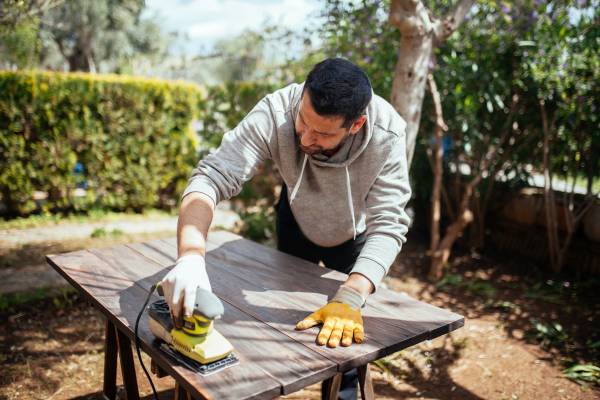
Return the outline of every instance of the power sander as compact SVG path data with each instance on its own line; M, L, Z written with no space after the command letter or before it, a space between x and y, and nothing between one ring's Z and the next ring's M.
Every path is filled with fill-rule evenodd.
M211 292L198 287L196 291L195 307L191 316L178 321L179 328L174 325L168 304L163 298L148 305L149 326L152 333L162 341L160 348L178 363L205 376L219 371L225 368L238 364L238 360L232 352L234 348L229 341L214 328L214 320L220 318L224 312L224 308L220 299ZM156 398L157 398L151 378L142 362L139 347L138 325L142 314L155 288L160 296L164 296L163 290L160 283L152 286L145 303L136 321L135 330L136 348L141 365L149 380Z
M214 328L214 320L220 318L225 311L221 300L211 292L198 287L196 293L195 306L191 317L183 317L180 330L174 326L167 302L163 299L156 301L149 306L149 327L153 334L164 341L171 349L180 353L199 364L196 369L203 374L213 373L227 366L231 366L233 361L237 361L232 354L233 348L230 342ZM158 285L157 292L163 297L162 287ZM184 361L189 363L189 359Z

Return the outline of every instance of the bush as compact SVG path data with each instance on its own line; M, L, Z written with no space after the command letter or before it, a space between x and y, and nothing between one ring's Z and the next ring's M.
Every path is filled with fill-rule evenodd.
M279 86L273 84L256 82L228 82L228 83L208 88L206 101L202 102L199 107L200 124L201 156L207 154L209 149L217 148L225 132L234 128L263 97L279 88ZM273 204L275 199L274 187L279 183L278 175L272 162L268 161L259 168L256 175L251 181L244 185L241 192L235 199L242 203L239 208L234 201L234 206L238 212L245 207L257 205L257 200L264 199L267 204Z
M185 187L191 171L199 159L220 144L223 134L237 125L262 97L278 88L273 84L238 82L211 87L205 91L192 84L154 80L126 76L41 72L14 72L0 71L0 184L0 194L10 216L25 215L41 210L34 200L34 191L46 192L48 196L41 209L45 213L87 212L92 209L139 211L148 207L168 208L174 206ZM278 182L272 163L266 163L253 181L245 185L238 198L244 206L255 205L257 200L264 199L269 203L274 203L274 188ZM75 196L76 188L85 188L85 196ZM197 135L192 128L192 122L196 120Z
M210 148L215 148L220 144L223 134L229 130L233 129L260 100L268 94L279 88L274 85L266 83L250 82L229 82L224 84L214 86L207 88L207 95L205 100L198 104L199 112L199 118L201 127L199 132L206 150Z
M0 72L0 193L10 215L21 215L30 213L36 209L33 197L35 191L47 192L48 196L43 211L69 211L86 210L92 206L120 210L171 205L184 188L191 169L197 159L195 148L196 140L190 125L205 95L198 87L190 84L110 75L76 74L45 72ZM86 196L78 197L73 194L78 186L86 188Z

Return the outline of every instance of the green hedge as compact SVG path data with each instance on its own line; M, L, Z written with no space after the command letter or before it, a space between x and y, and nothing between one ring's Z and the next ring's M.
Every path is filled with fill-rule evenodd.
M257 82L229 82L225 84L207 88L207 96L206 101L201 103L199 113L201 122L199 132L201 143L200 150L200 156L205 155L209 149L215 148L220 144L223 134L236 126L257 103L266 95L282 87L274 84ZM235 199L241 201L244 207L252 206L260 199L271 204L275 201L274 189L279 182L279 176L274 167L273 163L269 161L264 164L257 172L256 176L249 182L244 185L241 192Z
M197 144L191 124L205 98L201 89L192 84L108 75L74 74L43 72L0 72L0 193L10 215L23 215L37 210L32 194L38 190L49 194L44 206L45 211L85 210L96 207L120 210L172 205L185 186L191 168L197 160L195 148ZM77 185L87 187L85 197L73 196Z
M201 124L199 132L204 149L216 148L220 144L223 134L227 131L234 128L259 101L266 95L278 89L280 87L274 84L255 82L228 82L228 83L207 88L207 95L205 100L199 104L199 117Z

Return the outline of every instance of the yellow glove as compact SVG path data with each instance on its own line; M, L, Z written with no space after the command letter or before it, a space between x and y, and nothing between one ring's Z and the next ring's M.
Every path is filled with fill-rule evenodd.
M357 343L362 343L364 339L364 333L363 320L361 315L360 308L364 303L362 296L354 289L342 285L332 300L327 304L298 323L296 327L297 330L304 330L322 323L323 325L317 338L318 345L327 345L333 348L337 347L341 342L342 346L351 346L353 339Z

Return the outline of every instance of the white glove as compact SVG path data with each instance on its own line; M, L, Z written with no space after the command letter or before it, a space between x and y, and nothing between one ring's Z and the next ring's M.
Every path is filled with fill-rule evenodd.
M188 317L192 315L194 308L196 296L196 288L199 287L211 292L212 291L208 276L206 272L205 260L202 255L192 254L181 257L177 260L176 264L163 279L161 283L165 297L176 325L181 321L182 317L181 312L183 307L184 315Z

